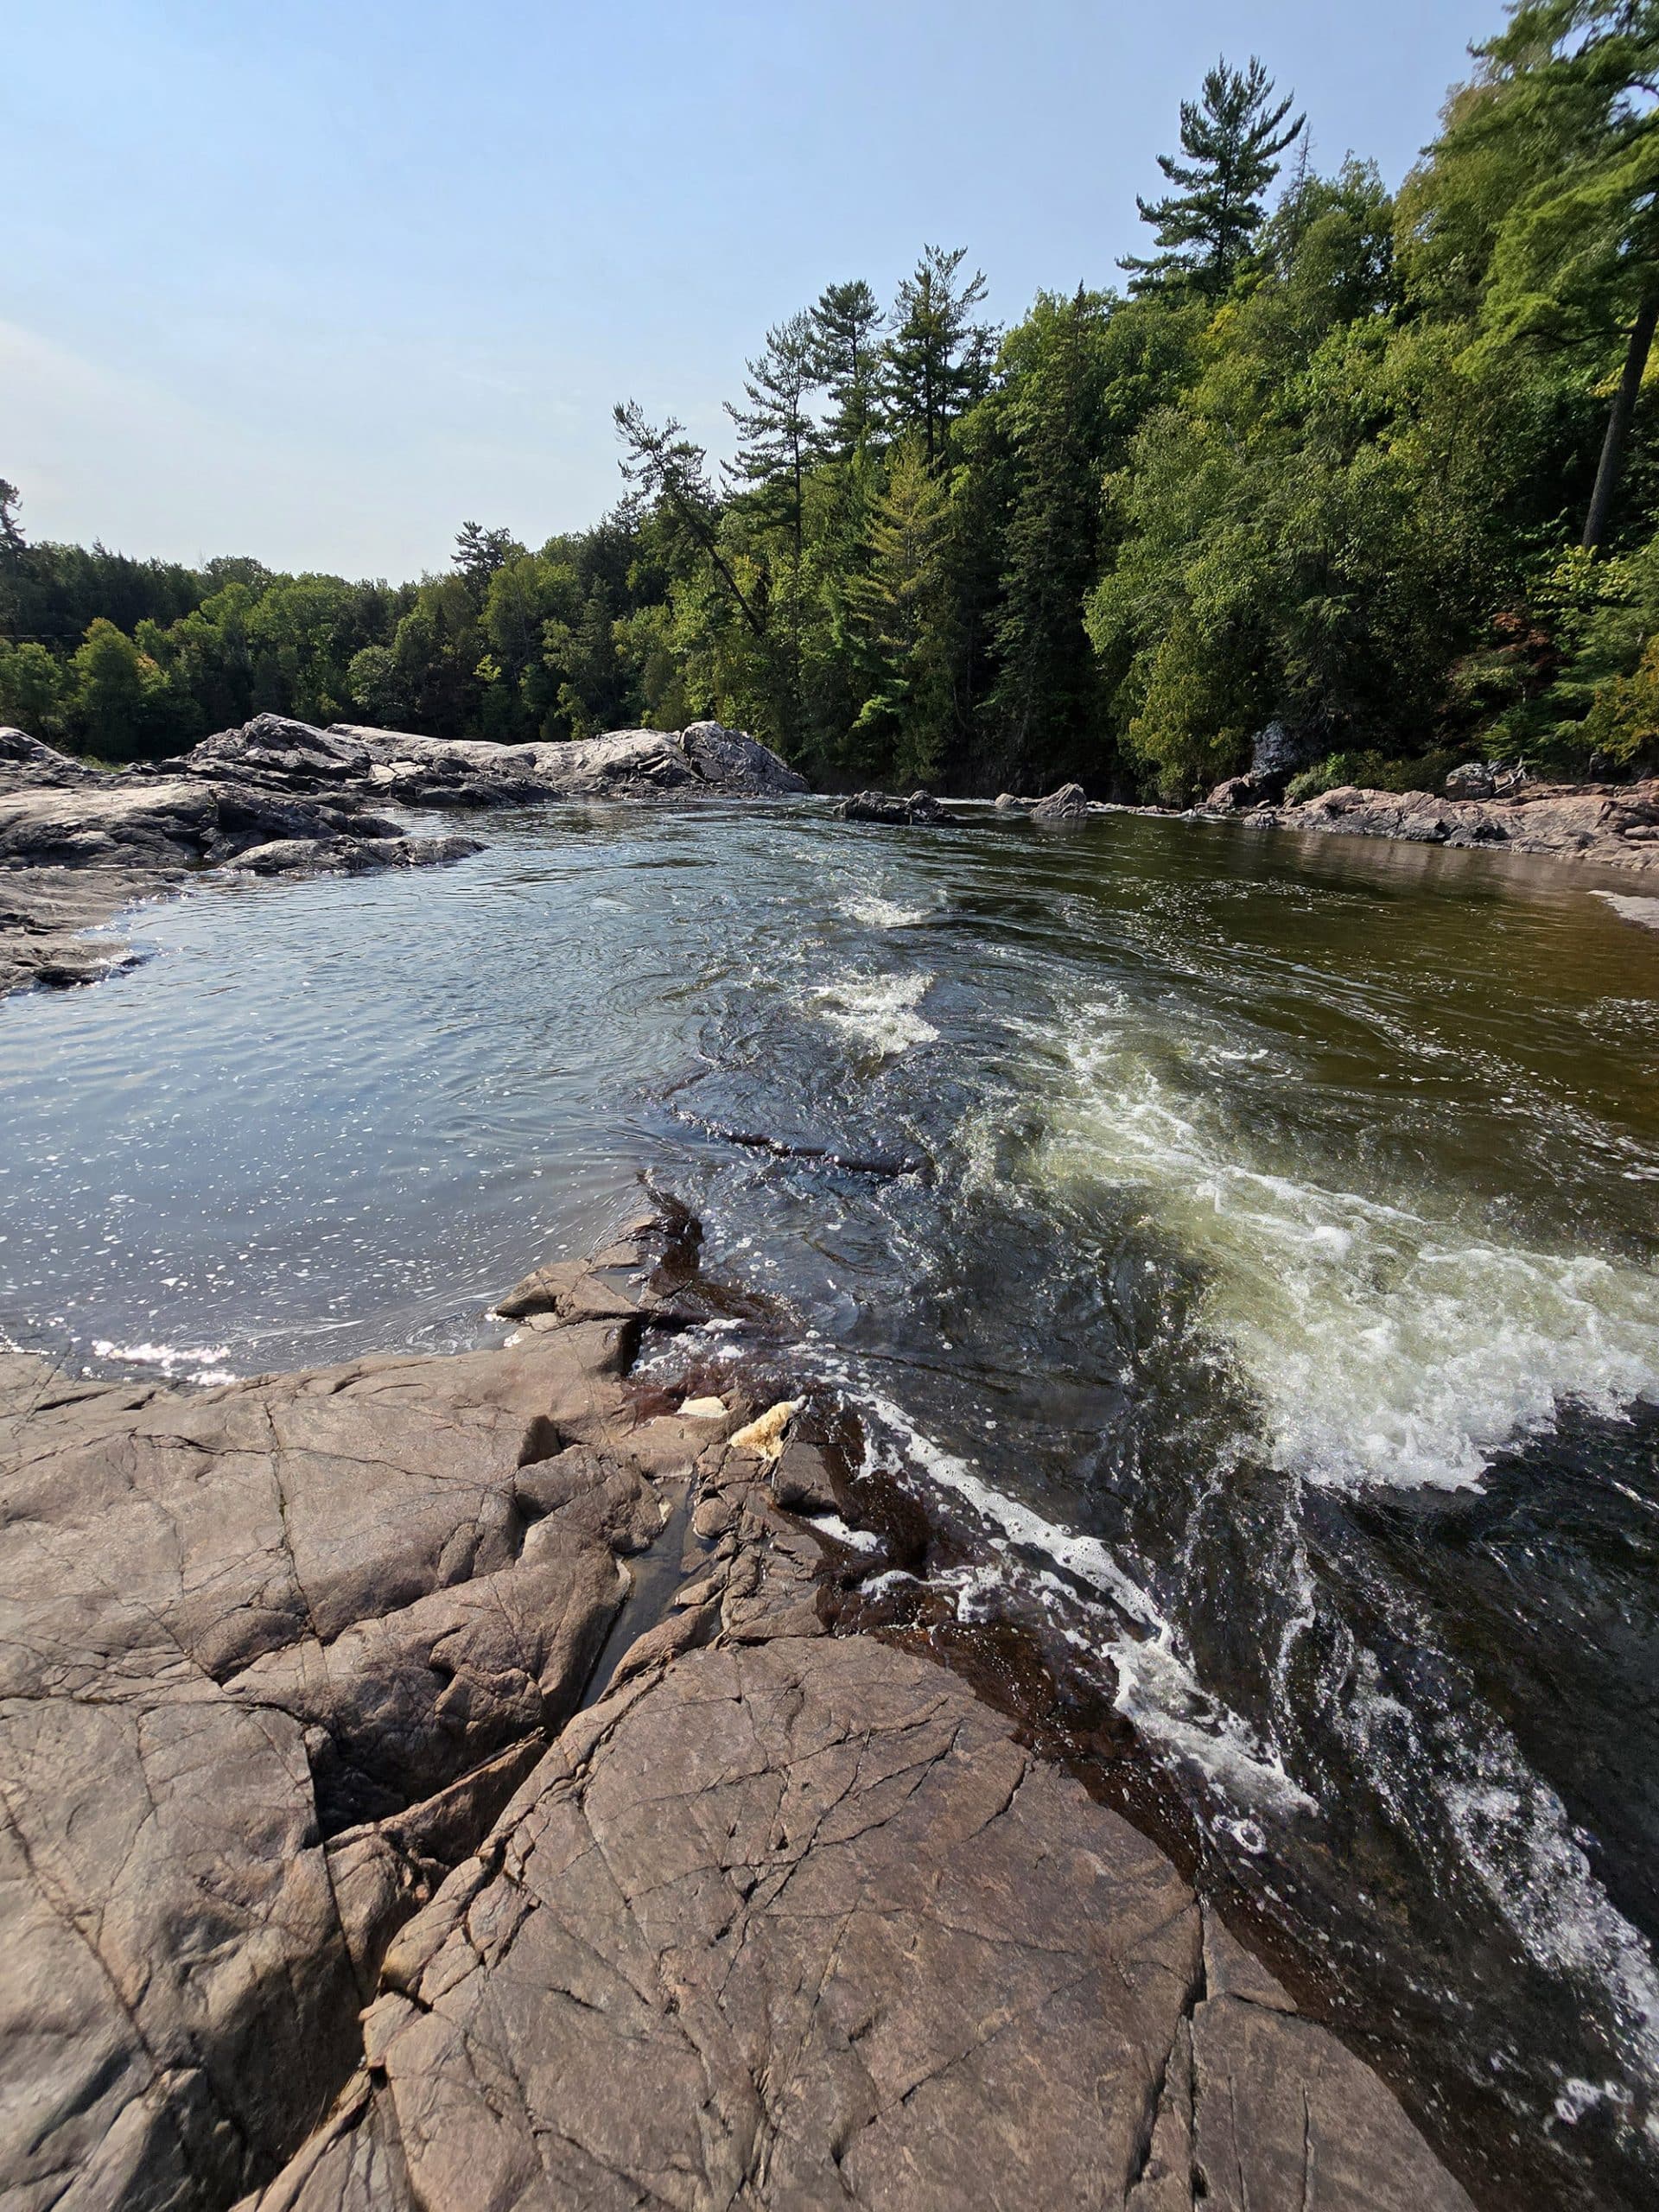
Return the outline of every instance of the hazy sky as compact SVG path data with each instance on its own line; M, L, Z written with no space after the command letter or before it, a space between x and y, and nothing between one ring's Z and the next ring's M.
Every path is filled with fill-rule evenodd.
M1215 56L1257 54L1310 111L1316 161L1332 164L1351 146L1397 181L1428 135L1471 40L1497 27L1501 0L637 0L624 8L511 0L8 0L4 9L5 237L0 251L0 474L20 485L28 532L188 559L247 551L278 566L404 576L443 563L461 519L506 524L530 543L596 518L618 495L611 403L631 395L722 447L721 409L766 327L837 278L864 274L885 297L924 241L963 245L987 272L997 319L1017 317L1036 289L1112 282L1116 256L1144 243L1133 195L1158 188L1154 156L1174 143L1177 105Z

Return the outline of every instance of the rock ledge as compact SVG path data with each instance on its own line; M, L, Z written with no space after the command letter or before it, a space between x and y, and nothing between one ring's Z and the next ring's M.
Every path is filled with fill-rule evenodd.
M539 1269L505 1300L523 1325L507 1347L446 1358L380 1358L192 1393L64 1377L22 1354L0 1359L0 1802L1 2190L8 2205L224 2206L252 2188L262 2212L495 2212L504 2207L893 2207L1103 2203L1148 2212L1319 2203L1332 2212L1466 2212L1467 2202L1383 2086L1241 1951L1157 1847L1029 1750L950 1673L872 1637L831 1635L824 1580L883 1572L885 1548L852 1554L816 1521L838 1487L823 1452L732 1389L683 1398L630 1379L640 1342L696 1317L687 1223L636 1222L588 1267Z

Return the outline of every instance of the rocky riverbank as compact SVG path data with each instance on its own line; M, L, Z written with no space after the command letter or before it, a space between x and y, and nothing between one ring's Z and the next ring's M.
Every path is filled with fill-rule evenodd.
M270 715L210 738L180 757L111 774L58 752L16 729L0 729L0 992L29 982L60 985L92 980L129 957L122 948L86 938L133 899L175 887L193 874L214 868L270 876L440 865L480 849L474 838L411 836L385 807L478 810L561 798L762 798L804 791L805 781L747 735L705 721L677 733L620 730L582 743L499 747L340 726L325 730Z
M637 1221L588 1264L544 1268L501 1302L519 1327L505 1347L440 1358L384 1357L192 1392L68 1377L22 1354L0 1359L3 1660L0 2182L8 2205L225 2206L252 2189L263 2212L469 2212L506 2206L1116 2205L1142 2212L1294 2205L1444 2212L1469 2202L1374 2073L1293 2005L1155 1846L1044 1758L924 1650L849 1629L909 1560L901 1491L880 1508L785 1388L786 1346L743 1385L657 1356L715 1311L683 1216Z
M1185 811L1180 819L1233 821L1252 828L1388 838L1421 844L1484 848L1635 870L1659 869L1659 779L1623 785L1518 783L1480 796L1384 791L1344 786L1300 804L1287 804L1252 778L1239 777L1217 787L1202 805ZM1069 785L1041 799L1003 793L995 803L999 816L1061 825L1126 812L1163 814L1168 810L1088 801L1080 785Z
M1506 793L1484 797L1435 796L1426 792L1394 793L1343 786L1296 805L1249 806L1239 817L1254 827L1390 838L1421 844L1487 848L1634 870L1659 869L1659 779L1625 785L1562 785L1522 783ZM1204 811L1230 813L1232 808L1211 806Z

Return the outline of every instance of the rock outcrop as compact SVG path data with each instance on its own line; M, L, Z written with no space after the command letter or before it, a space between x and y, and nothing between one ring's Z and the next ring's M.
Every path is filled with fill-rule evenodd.
M629 1369L641 1339L690 1318L673 1226L638 1223L590 1267L541 1269L504 1299L524 1325L507 1347L448 1358L382 1358L196 1392L66 1378L21 1354L0 1362L0 2196L8 2206L223 2207L252 2187L263 2212L484 2212L512 2206L951 2207L1033 2202L1464 2212L1467 2203L1387 2090L1230 1941L1158 1848L1027 1748L950 1673L882 1641L831 1633L824 1590L891 1567L891 1540L850 1550L826 1508L849 1497L825 1453L738 1397L636 1387ZM664 1603L627 1599L667 1569Z
M1030 820L1039 823L1065 823L1086 818L1090 811L1090 804L1082 785L1069 782L1033 804L1030 810Z
M588 741L507 745L442 740L360 726L338 724L325 730L270 714L200 743L192 752L147 772L213 779L228 777L270 790L311 794L350 791L404 805L469 809L549 800L616 798L758 798L797 795L807 789L805 780L747 734L703 721L677 733L640 729L613 732Z
M772 797L804 791L804 781L747 735L703 721L678 733L625 730L582 743L505 747L442 741L345 726L327 729L268 714L208 739L179 758L111 774L63 754L14 728L0 729L0 993L29 982L59 984L91 981L128 958L122 948L90 943L84 937L137 897L173 887L194 870L222 867L264 876L348 873L448 863L482 849L474 838L413 836L378 810L387 806L473 809L556 798Z
M1394 793L1344 786L1291 807L1260 807L1243 817L1252 826L1381 837L1452 847L1494 847L1510 851L1637 870L1659 868L1659 779L1624 785L1521 784L1505 792L1493 779L1488 796L1437 796L1426 792ZM1206 802L1207 811L1232 811L1236 804L1224 785ZM1477 778L1459 785L1459 792L1485 788Z
M876 791L861 791L840 801L836 812L842 820L899 826L912 824L935 825L949 818L940 802L924 788L906 798Z

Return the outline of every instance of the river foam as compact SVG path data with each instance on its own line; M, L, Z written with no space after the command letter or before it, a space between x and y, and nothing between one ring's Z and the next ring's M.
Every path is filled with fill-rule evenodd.
M826 1021L884 1055L897 1055L917 1045L937 1041L939 1031L918 1011L934 979L930 974L855 976L817 988L811 995Z
M1637 1262L1503 1242L1464 1206L1419 1188L1395 1204L1317 1179L1300 1164L1255 1158L1206 1101L1204 1083L1171 1081L1169 1052L1148 1053L1121 1004L1094 1004L1043 1038L1052 1068L1058 1041L1059 1079L1044 1102L1048 1123L1032 1171L1052 1198L1087 1208L1091 1190L1140 1195L1159 1231L1174 1239L1205 1274L1206 1322L1258 1407L1274 1464L1317 1483L1460 1487L1478 1483L1492 1452L1548 1424L1563 1399L1610 1414L1659 1389L1659 1281Z

